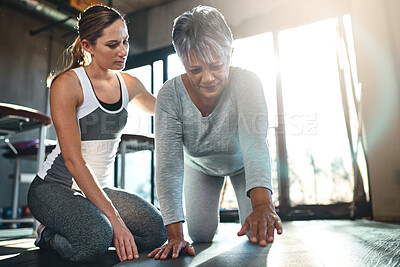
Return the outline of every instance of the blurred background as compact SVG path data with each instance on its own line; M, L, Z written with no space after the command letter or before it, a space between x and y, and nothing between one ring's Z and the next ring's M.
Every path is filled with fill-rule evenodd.
M113 0L101 2L117 9L126 15L130 36L130 52L125 71L139 78L148 90L156 96L165 81L183 73L183 68L170 42L173 18L200 4L216 7L223 13L235 36L232 64L255 72L262 81L269 113L269 126L268 141L272 160L273 200L283 220L334 218L372 218L385 221L400 221L400 2L395 0L213 0L206 1L184 0ZM22 0L0 0L0 102L21 105L49 114L46 80L48 73L60 65L62 52L76 37L76 17L88 4L100 1ZM158 205L154 191L153 152L148 150L124 154L124 187ZM0 214L4 219L10 216L13 182L15 178L15 158L0 157ZM154 131L153 118L130 106L130 112L125 134L151 136ZM29 183L37 170L37 162L33 160L21 160L19 170L23 178L19 190L18 206L23 217ZM228 178L221 197L221 220L237 220L237 203ZM56 139L53 126L41 130L33 130L14 134L8 137L11 143L37 139L39 135L47 139ZM120 153L115 168L115 184L120 186L122 162ZM10 149L0 140L3 154Z

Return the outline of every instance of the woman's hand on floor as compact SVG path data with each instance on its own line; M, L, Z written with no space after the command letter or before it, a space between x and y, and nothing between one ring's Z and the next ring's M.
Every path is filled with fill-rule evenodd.
M180 253L187 254L192 256L196 255L193 247L191 244L180 238L173 238L175 239L170 239L167 244L163 245L161 248L157 248L150 253L148 255L149 258L155 257L153 258L157 260L159 259L163 260L167 259L172 253L172 258L174 259L178 258Z
M271 196L271 191L264 187L257 187L250 190L250 196L253 208L253 212L247 217L241 229L238 233L239 236L245 235L250 230L250 241L253 243L257 243L257 237L259 238L259 242L260 246L266 246L268 242L274 242L274 230L276 229L278 234L282 234L283 230L281 220L275 211Z
M241 229L238 233L239 236L245 235L250 230L250 241L253 243L257 243L257 235L259 238L259 246L266 246L268 242L273 242L274 238L274 230L276 229L278 234L282 234L283 230L281 221L274 208L269 205L259 205L253 208L253 212L247 217L244 224Z
M139 254L135 243L134 238L130 231L122 220L119 216L111 222L113 230L113 239L117 254L120 260L121 261L130 260L139 258Z

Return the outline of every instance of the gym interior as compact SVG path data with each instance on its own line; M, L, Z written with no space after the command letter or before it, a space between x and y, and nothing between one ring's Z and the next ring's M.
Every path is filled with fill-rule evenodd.
M212 243L193 243L197 256L185 255L164 261L149 259L146 252L141 252L139 259L120 262L113 247L95 262L75 263L65 261L53 253L43 251L34 245L37 222L31 215L27 202L29 185L48 154L56 145L56 133L50 117L49 90L46 81L49 73L62 63L62 53L76 38L77 17L86 7L101 1L33 0L0 0L0 239L0 266L373 266L400 266L400 2L396 0L250 0L101 0L102 4L115 8L124 14L128 24L130 49L124 71L138 78L155 98L165 81L186 72L170 41L174 18L198 5L209 5L221 11L234 35L232 65L247 69L257 74L262 82L267 105L269 126L267 140L270 149L273 193L272 199L283 224L283 234L275 236L275 241L263 247L250 243L247 238L236 235L240 228L237 203L232 185L227 178L221 194L219 229ZM128 104L129 116L119 146L113 170L113 185L139 195L159 209L155 183L154 118Z

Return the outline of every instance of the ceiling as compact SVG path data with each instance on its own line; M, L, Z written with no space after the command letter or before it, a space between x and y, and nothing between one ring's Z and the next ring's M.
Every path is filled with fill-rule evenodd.
M160 5L165 3L175 1L173 0L113 0L112 3L112 7L114 7L120 11L126 14L129 14L145 9ZM104 2L108 3L108 0L104 1L105 0L101 1Z
M174 1L176 0L101 0L99 1L107 5L110 5L115 8L119 11L124 14L131 14L142 10L161 5L165 3ZM70 1L68 0L47 0L43 1L39 0L39 2L46 3L46 2L52 4L57 9L63 12L63 11L74 15L78 15L79 11L69 5ZM90 2L90 0L86 0L86 2Z

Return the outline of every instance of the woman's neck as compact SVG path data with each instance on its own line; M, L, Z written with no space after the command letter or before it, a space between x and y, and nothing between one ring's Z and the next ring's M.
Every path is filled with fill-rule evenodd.
M182 75L182 79L188 93L192 101L202 114L203 116L207 116L211 114L218 104L221 97L222 93L215 97L211 98L209 98L205 97L192 87L192 86L187 76L188 75Z
M111 70L102 68L93 62L92 61L89 65L84 67L89 76L94 80L101 80L106 81L114 78L114 72Z

